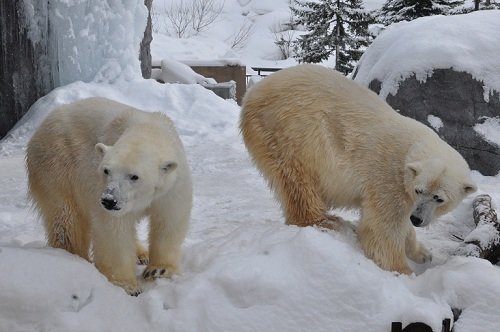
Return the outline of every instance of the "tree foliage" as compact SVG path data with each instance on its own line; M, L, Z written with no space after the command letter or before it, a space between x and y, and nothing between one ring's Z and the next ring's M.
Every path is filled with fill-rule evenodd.
M362 53L372 40L367 27L373 20L370 14L364 10L361 0L327 0L305 1L294 0L294 4L291 8L292 12L297 18L297 22L303 26L307 32L299 37L294 43L296 50L296 57L300 62L317 63L327 59L335 53L335 69L346 74L351 72Z
M409 21L421 17L435 15L445 15L458 6L463 5L464 0L387 0L386 2L380 10L381 21L386 25L405 20Z

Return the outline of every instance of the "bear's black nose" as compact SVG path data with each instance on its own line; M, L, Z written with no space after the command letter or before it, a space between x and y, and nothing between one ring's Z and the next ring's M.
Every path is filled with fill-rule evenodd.
M119 208L116 208L117 201L113 199L103 198L102 200L101 198L101 203L105 209L106 208L108 210L119 210Z
M411 215L410 219L413 225L417 227L421 225L423 221L422 219L415 216Z

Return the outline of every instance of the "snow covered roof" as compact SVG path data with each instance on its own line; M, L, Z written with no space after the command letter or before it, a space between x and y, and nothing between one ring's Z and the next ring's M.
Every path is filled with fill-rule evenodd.
M376 79L382 82L380 96L385 98L390 94L395 95L399 87L399 83L414 74L418 80L424 81L433 74L433 69L445 69L452 68L456 71L463 71L469 73L476 79L484 82L485 96L487 101L492 89L500 92L500 20L500 10L485 10L462 15L446 16L433 16L420 18L409 22L402 22L391 25L377 37L361 58L355 78L358 83L367 86Z

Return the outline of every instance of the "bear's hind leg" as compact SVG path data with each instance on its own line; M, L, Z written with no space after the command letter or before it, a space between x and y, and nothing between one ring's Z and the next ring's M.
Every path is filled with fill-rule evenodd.
M326 215L327 207L318 190L317 180L314 180L312 176L306 172L298 160L290 160L279 167L278 176L270 179L271 187L274 188L281 203L285 216L287 225L294 225L302 227L317 225L329 225L329 217Z
M300 154L301 148L293 149L282 149L282 144L290 144L285 139L277 137L276 133L267 129L267 125L261 122L264 120L248 116L242 118L241 128L245 143L257 167L262 173L279 201L286 220L286 224L304 227L329 223L329 219L326 214L327 206L319 191L319 178L305 166L309 161Z

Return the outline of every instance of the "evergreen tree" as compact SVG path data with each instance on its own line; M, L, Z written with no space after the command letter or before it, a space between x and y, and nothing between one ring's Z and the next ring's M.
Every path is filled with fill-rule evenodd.
M419 17L435 15L446 15L454 8L463 4L465 0L387 0L386 2L380 10L381 21L386 25L405 20L410 21Z
M495 0L485 0L484 2L480 1L478 1L479 3L479 10L499 9L500 9L500 2Z
M371 37L368 31L368 25L373 21L371 17L363 8L361 0L326 0L306 1L294 0L295 6L291 7L292 12L297 18L298 23L304 26L308 32L297 39L294 43L296 51L295 57L301 62L312 63L317 63L327 59L335 52L335 69L346 74L350 73L361 56L363 51L370 43Z

